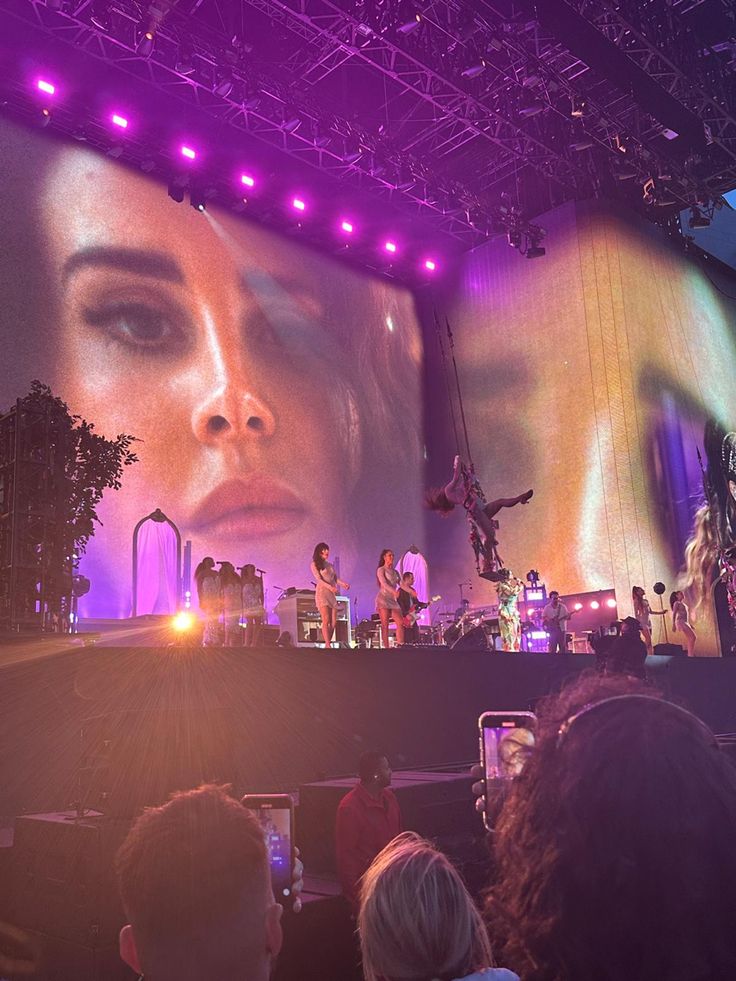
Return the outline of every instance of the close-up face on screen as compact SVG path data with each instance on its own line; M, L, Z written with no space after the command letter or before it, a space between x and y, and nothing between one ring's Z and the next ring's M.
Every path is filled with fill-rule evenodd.
M534 744L534 732L525 726L510 724L493 726L484 726L482 730L485 777L486 781L509 780L519 775Z
M10 361L0 379L0 403L5 405L28 390L38 376L106 437L128 432L137 438L138 464L126 470L121 491L107 494L99 510L102 521L81 564L93 587L80 602L80 615L127 616L131 611L131 551L134 525L159 507L192 543L193 565L205 555L265 569L271 590L308 585L310 557L316 541L328 541L343 578L355 581L359 595L372 590L377 551L389 544L398 551L421 539L420 383L421 341L410 293L362 275L210 204L205 214L168 198L164 186L75 145L55 143L1 123L15 220L24 226L12 232L24 247L25 276L42 284L5 304L9 320L0 320ZM15 350L8 342L19 324L9 311L22 307L26 331L36 332ZM391 501L402 496L408 503L401 522L384 499L391 483ZM9 274L1 287L7 295L20 287ZM23 169L36 171L34 181L23 181ZM390 447L401 446L400 462Z

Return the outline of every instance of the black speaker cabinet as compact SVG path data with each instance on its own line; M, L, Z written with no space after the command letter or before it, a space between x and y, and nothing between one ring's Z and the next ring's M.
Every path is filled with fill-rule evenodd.
M125 921L113 869L114 856L129 828L129 822L106 819L100 815L76 819L71 811L23 816L16 819L12 858L13 880L13 922L22 928L66 941L74 947L95 949L115 946L120 928Z

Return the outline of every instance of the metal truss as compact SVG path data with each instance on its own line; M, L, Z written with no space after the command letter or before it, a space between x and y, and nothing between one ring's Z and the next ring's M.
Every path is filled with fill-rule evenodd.
M112 10L114 21L109 34L92 27L87 18L92 0L83 0L70 12L51 11L43 0L7 0L3 12L131 75L197 109L242 131L306 164L387 201L401 204L404 211L429 222L436 231L451 236L465 248L473 247L488 237L469 221L467 201L476 202L473 190L458 185L455 205L444 196L426 195L426 185L417 179L409 186L396 187L388 172L378 173L370 154L352 163L343 159L342 148L318 145L306 125L291 133L284 128L284 107L295 107L303 118L328 128L335 144L342 141L338 137L354 135L367 144L376 141L352 122L325 111L281 78L233 68L234 88L228 96L217 95L218 71L222 68L225 39L204 27L171 17L157 27L153 52L146 58L136 52L141 28L141 9L133 0L115 0ZM189 45L197 69L193 75L184 75L175 68L182 40ZM407 157L400 161L422 174L422 164ZM242 97L244 90L256 94L260 104Z
M736 123L733 94L729 95L718 67L717 55L691 35L683 38L687 31L678 14L663 4L654 11L651 4L646 6L630 0L614 4L608 0L563 0L566 4L583 17L684 107L703 122L707 140L717 144L733 163L736 159ZM667 54L673 43L672 37L678 37L683 62L677 63Z
M530 166L547 180L554 180L573 195L589 185L589 176L586 170L562 148L546 137L546 127L539 122L523 128L515 114L519 102L499 96L490 99L482 86L469 79L465 88L461 87L461 71L447 71L447 36L443 37L443 45L436 45L437 34L427 29L412 35L405 45L400 45L391 32L379 32L357 17L352 9L344 9L332 0L243 0L249 5L271 16L299 34L309 27L316 47L307 52L299 74L301 79L313 84L351 58L373 67L432 108L434 125L426 127L421 146L422 153L432 159L457 149L472 140L484 140L494 145L493 165L508 166L508 157L516 158L516 165ZM435 5L421 15L430 22ZM299 70L292 61L291 70Z

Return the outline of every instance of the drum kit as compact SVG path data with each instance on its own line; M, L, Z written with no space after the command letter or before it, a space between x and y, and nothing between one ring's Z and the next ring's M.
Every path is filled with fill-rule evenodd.
M439 643L452 647L459 645L479 648L496 649L496 637L500 636L499 623L497 615L497 608L483 608L463 611L459 616L451 613L440 614L438 625Z

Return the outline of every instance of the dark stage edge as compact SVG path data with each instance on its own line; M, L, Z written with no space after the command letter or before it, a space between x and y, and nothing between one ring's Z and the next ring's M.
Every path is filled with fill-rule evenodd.
M136 786L137 803L154 803L162 793L208 780L231 782L237 792L292 790L305 783L355 771L358 755L368 749L381 748L397 769L450 765L477 757L477 718L483 710L527 710L539 696L560 688L567 678L595 665L592 656L509 654L427 648L380 651L263 650L75 647L68 650L7 665L0 670L0 815L64 809L86 792L89 806L100 806L95 794L113 788L121 814L132 805L124 800L128 786ZM647 667L653 681L699 714L716 732L736 732L736 659L698 659L653 657ZM80 778L79 765L83 752L97 751L103 738L109 741L107 772Z

